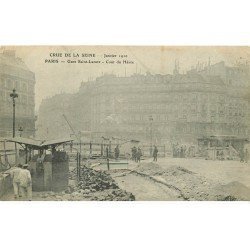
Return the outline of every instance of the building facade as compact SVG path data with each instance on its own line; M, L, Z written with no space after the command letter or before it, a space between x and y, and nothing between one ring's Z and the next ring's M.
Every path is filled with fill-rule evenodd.
M4 50L0 55L0 137L8 137L12 136L13 111L13 107L12 100L10 95L14 88L19 97L15 99L16 103L16 136L20 135L26 137L31 137L35 136L35 103L34 99L35 95L35 74L29 70L21 58L16 57L15 51Z
M173 74L166 75L136 74L126 77L118 77L114 75L105 75L93 81L83 82L78 93L72 96L68 117L77 130L82 131L89 130L99 138L101 134L110 137L118 137L126 139L136 139L146 143L154 143L161 144L169 142L196 142L202 135L231 135L241 137L249 137L249 99L248 94L250 82L249 67L245 64L234 67L227 67L224 62L216 64L197 67L184 74L179 73L178 67L175 68Z

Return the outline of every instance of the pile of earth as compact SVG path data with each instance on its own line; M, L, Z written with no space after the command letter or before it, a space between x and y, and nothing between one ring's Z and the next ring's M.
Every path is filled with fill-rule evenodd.
M96 170L83 166L80 170L80 180L78 183L78 188L83 190L88 189L92 191L93 192L98 191L102 191L108 189L117 189L119 188L115 181L112 178L109 173L100 170Z
M189 174L193 174L195 173L179 166L170 166L169 168L165 169L163 169L159 164L152 162L148 162L150 163L141 163L139 166L140 171L141 171L149 175L162 175L167 174L178 176L178 175L182 175L187 173Z
M133 194L119 188L119 187L110 175L110 174L104 171L95 170L84 166L80 170L80 179L77 185L69 186L68 190L59 193L49 192L44 192L39 194L43 200L47 200L66 201L66 200L73 201L93 200L98 201L134 201L135 199ZM72 170L70 174L72 179L76 177L76 170Z
M218 189L225 194L227 194L227 196L225 196L219 197L219 200L241 200L250 201L250 188L249 188L243 184L237 181L235 181L227 184L218 186L217 189Z
M151 176L153 180L161 182L174 189L179 191L180 196L185 200L202 201L212 201L221 200L225 201L238 200L246 199L242 197L242 192L247 193L246 189L242 185L237 185L237 189L234 185L224 186L210 179L204 177L199 174L182 167L173 165L171 166L164 166L164 168L159 165L155 163L143 163L138 166L135 170L137 173L149 176Z

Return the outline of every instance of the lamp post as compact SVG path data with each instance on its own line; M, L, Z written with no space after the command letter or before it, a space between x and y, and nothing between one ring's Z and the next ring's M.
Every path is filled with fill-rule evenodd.
M10 95L11 99L12 97L13 105L13 139L15 136L15 98L18 98L18 94L17 94L15 89L13 89L12 93Z

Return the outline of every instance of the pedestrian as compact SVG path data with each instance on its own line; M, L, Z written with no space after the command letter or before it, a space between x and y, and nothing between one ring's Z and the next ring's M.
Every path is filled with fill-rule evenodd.
M158 150L156 146L154 146L153 155L153 159L154 157L153 161L157 161Z
M10 174L12 179L12 181L14 192L14 198L17 199L19 197L21 197L20 189L19 184L20 186L20 178L19 178L22 166L23 165L19 164L18 165L14 167L14 168L10 170Z
M240 149L239 155L240 159L240 162L243 162L244 164L244 153L243 149Z
M120 152L118 144L115 148L115 159L117 160L119 157Z
M181 146L180 151L180 158L184 158L184 151L183 146Z
M245 149L244 159L247 164L248 162L248 160L249 154L247 149Z
M132 148L132 160L135 161L136 161L137 150L135 146Z
M32 198L32 181L30 171L26 168L28 168L28 164L24 164L20 172L19 177L20 185L20 189L22 196L28 198L28 200L31 200Z
M107 145L106 148L106 158L109 158L109 149Z
M180 158L180 149L178 147L176 150L176 158Z
M141 147L138 147L137 152L137 162L140 162L142 154L142 152L140 148Z

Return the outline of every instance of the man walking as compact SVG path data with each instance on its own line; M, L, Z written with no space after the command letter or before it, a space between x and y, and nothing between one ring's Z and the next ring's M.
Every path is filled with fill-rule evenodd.
M17 199L19 197L21 197L19 186L20 184L20 180L19 176L22 169L21 170L22 165L20 164L18 164L18 165L14 167L14 168L10 170L10 174L12 179L12 181L14 192L14 198Z
M134 146L132 149L132 160L134 161L138 161L136 160L137 150L135 146Z
M139 147L138 147L137 152L137 156L136 157L137 161L135 161L140 163L141 158L142 154L141 148Z
M23 197L27 197L29 201L30 200L32 199L32 181L30 171L26 168L28 168L28 164L24 164L23 167L20 172L19 176L20 186L20 190Z
M115 159L117 160L118 159L120 154L119 145L117 145L115 149Z
M153 155L153 159L154 157L153 161L157 161L158 150L156 146L154 146Z

